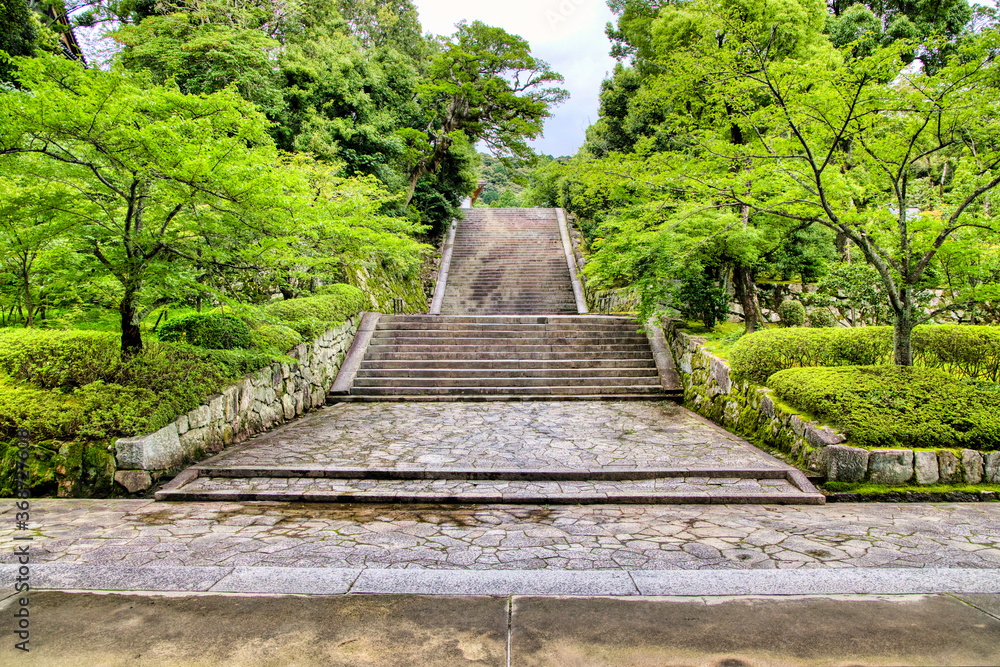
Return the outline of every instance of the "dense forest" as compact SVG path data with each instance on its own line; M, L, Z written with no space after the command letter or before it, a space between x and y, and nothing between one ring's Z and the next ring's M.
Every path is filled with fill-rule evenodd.
M758 285L765 281L819 282L822 290L874 316L867 323L893 324L896 363L912 364L911 331L920 321L953 314L962 321L996 321L1000 272L995 197L1000 178L1000 117L997 58L1000 48L994 10L960 1L882 2L711 0L610 0L616 20L607 30L618 65L601 86L600 118L588 131L586 144L571 160L546 164L533 172L526 200L565 207L580 218L592 258L585 270L594 289L624 288L639 291L644 315L669 305L709 325L726 316L733 293L748 333L764 325Z
M539 135L550 108L565 98L560 75L534 56L524 39L478 22L461 22L450 37L424 36L412 2L375 3L370 0L274 0L232 5L221 0L101 1L77 9L69 20L62 5L31 8L26 0L3 0L0 14L0 140L0 323L7 326L71 326L80 312L96 308L118 311L124 351L141 349L145 318L165 305L254 304L312 293L321 285L375 275L407 281L418 271L426 246L456 213L460 200L476 188L480 161L477 144L498 158L526 160L533 156L527 141ZM73 25L98 26L117 46L108 67L91 67L64 47Z

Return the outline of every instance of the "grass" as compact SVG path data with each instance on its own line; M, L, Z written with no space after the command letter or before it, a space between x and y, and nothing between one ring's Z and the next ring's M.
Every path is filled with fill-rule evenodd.
M705 349L715 356L729 360L730 350L743 335L745 324L737 322L721 322L710 328L704 326L700 321L694 320L685 321L684 331L691 335L703 338L707 341L704 345ZM768 324L766 328L776 328L778 325Z
M977 494L983 491L991 491L1000 493L1000 484L982 484L978 485L960 484L906 485L892 486L863 483L831 482L820 485L823 490L835 493L853 493L863 496L874 497L889 494L922 493L942 493L959 492Z

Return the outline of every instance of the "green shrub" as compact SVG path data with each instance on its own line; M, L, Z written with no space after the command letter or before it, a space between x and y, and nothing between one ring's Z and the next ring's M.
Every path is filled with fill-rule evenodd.
M809 326L815 328L827 328L837 326L837 322L835 317L829 309L824 307L819 307L812 310L808 316Z
M805 307L801 302L793 300L784 300L778 307L777 311L781 321L781 325L785 327L800 327L804 325L806 317Z
M730 357L735 376L762 384L774 373L787 368L818 366L871 365L891 364L893 359L892 327L846 327L810 329L767 329L742 338L731 348ZM1000 373L1000 327L964 325L923 325L915 328L912 337L915 366L941 369L953 374L996 382Z
M161 428L179 415L192 409L239 377L274 362L276 355L246 350L211 350L175 343L151 343L140 353L125 360L121 359L118 335L83 331L54 332L31 330L2 330L0 336L0 436L12 437L19 425L32 428L33 437L61 439L82 438L91 439L141 434Z
M282 353L287 352L303 341L302 336L292 328L282 324L274 324L262 323L252 330L251 334L255 349L270 350Z
M1000 388L997 384L956 377L938 369L889 366L845 366L834 368L794 368L777 372L766 381L781 400L843 430L852 443L866 447L960 447L983 450L1000 449Z
M318 296L278 301L267 305L264 309L265 313L283 322L307 339L315 338L333 326L355 315L365 307L365 296L362 291L349 285L332 285L325 288L330 293Z
M116 372L122 364L119 336L113 333L84 331L42 331L34 329L1 329L0 334L0 370L19 380L27 381L43 389L60 387L69 388L108 378L109 374Z
M160 327L158 334L160 341L186 343L208 349L223 349L248 348L253 345L250 329L244 321L234 316L219 313L205 314L196 313L170 319Z
M912 337L915 359L915 364L938 368L968 377L984 379L997 382L1000 369L1000 327L963 325L916 326Z

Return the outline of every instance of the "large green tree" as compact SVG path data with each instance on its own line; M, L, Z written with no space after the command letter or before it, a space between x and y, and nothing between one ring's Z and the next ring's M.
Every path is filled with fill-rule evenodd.
M340 179L327 166L279 154L268 134L265 117L231 90L204 95L185 95L174 86L153 84L146 75L86 69L60 58L17 59L19 81L24 91L0 94L0 161L33 156L47 165L30 176L74 191L74 197L47 206L73 221L73 242L89 256L95 268L119 282L122 353L131 353L143 347L139 325L159 297L169 298L178 285L194 284L206 268L243 271L246 276L311 262L364 261L382 252L396 259L415 255L419 249L409 236L413 225L377 214L381 194L372 182Z
M475 22L458 24L456 33L443 43L428 67L425 77L417 91L426 123L421 129L410 129L402 133L408 141L408 157L410 165L408 204L421 177L437 172L451 152L459 133L471 145L482 141L495 156L529 158L534 154L526 142L542 134L544 120L551 115L550 108L566 99L566 90L550 85L564 80L548 64L532 55L527 41L498 28Z

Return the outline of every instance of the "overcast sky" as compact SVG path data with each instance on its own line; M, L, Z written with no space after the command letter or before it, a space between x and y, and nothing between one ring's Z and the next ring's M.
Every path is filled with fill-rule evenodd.
M479 20L489 25L500 27L527 40L534 55L548 61L553 69L565 77L564 87L570 92L571 98L555 109L553 117L546 123L544 136L532 143L538 152L555 156L574 155L584 140L586 127L597 119L600 83L613 68L615 62L608 54L610 46L604 32L605 24L613 18L604 0L482 0L478 2L456 2L452 0L414 0L425 33L449 35L453 33L455 23L463 19L470 21Z

